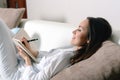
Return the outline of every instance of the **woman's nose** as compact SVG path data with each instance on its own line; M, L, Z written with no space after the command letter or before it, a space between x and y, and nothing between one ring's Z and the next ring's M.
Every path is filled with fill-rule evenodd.
M76 32L76 28L75 31L74 29L72 33L75 34Z

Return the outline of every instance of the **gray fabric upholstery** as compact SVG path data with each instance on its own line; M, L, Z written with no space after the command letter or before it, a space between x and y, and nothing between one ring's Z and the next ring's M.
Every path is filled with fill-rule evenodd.
M85 60L75 64L76 65L71 65L73 66L66 68L68 69L65 69L59 73L54 76L51 80L119 80L120 78L120 46L119 46L114 43L110 41L105 41L100 49L93 55L89 58Z
M2 18L10 29L14 28L18 26L21 20L25 10L25 8L16 8L18 9L12 8L0 8L0 18Z

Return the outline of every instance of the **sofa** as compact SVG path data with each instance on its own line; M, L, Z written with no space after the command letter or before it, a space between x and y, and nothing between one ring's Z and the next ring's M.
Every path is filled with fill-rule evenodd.
M118 30L114 30L114 27L113 29L113 33L111 38L109 41L105 41L102 46L94 55L87 59L69 67L63 70L51 78L51 80L120 80L120 44L120 35L119 37L120 31ZM68 47L72 46L70 43L70 41L72 37L72 32L75 28L76 30L76 26L66 23L54 22L50 21L36 20L29 20L27 21L23 21L23 24L22 22L21 27L23 27L25 31L30 37L34 38L38 38L39 39L38 43L36 40L37 49L40 50L45 51L43 50L48 51L51 49L61 47ZM112 41L114 42L111 42Z
M99 50L93 55L89 58L80 62L77 63L61 71L51 78L51 80L120 80L120 38L119 33L120 35L120 30L113 30L113 33L111 38L110 39L110 40L104 42ZM51 21L37 20L22 20L19 26L20 30L15 34L16 37L20 38L24 36L25 35L31 38L38 38L38 41L36 41L31 45L33 45L35 49L43 51L48 51L54 48L63 47L71 47L70 41L72 37L72 32L75 28L76 30L76 26L72 25L72 24L56 22ZM17 36L16 35L17 33Z

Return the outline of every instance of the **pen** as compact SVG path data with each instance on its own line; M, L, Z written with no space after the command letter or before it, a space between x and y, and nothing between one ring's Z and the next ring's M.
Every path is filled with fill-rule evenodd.
M30 42L38 40L39 39L30 39L32 40L27 40L27 42Z

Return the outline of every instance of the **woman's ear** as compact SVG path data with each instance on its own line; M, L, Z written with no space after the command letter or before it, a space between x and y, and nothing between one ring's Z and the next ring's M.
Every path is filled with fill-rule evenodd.
M87 40L87 44L91 41Z

